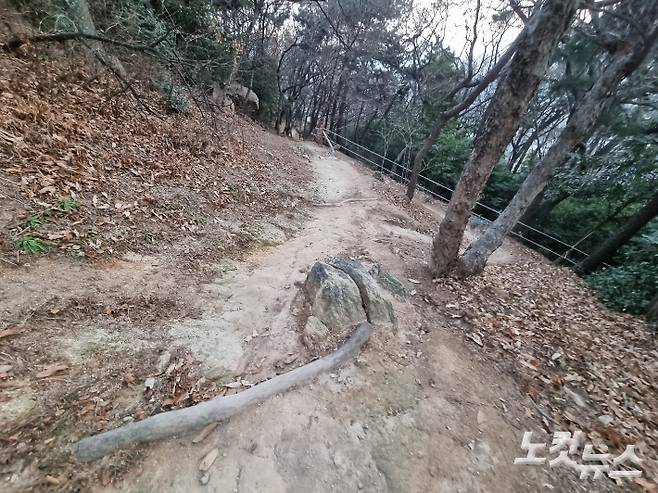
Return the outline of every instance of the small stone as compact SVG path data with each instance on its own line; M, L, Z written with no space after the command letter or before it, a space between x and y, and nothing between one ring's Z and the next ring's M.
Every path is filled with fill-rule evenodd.
M204 486L208 484L210 478L210 474L207 470L205 473L203 473L199 480L200 482L200 484L204 485Z
M605 427L606 426L613 422L613 417L609 415L602 415L598 417L598 421L602 423Z
M0 373L7 372L11 371L13 367L12 365L0 365Z
M158 372L160 373L164 372L167 368L169 364L171 357L171 353L168 351L164 351L160 356L158 360L157 367Z
M145 390L151 390L154 388L156 381L157 380L153 377L150 377L145 380L144 387Z
M58 485L62 482L57 478L55 477L50 475L46 475L45 479L48 484L54 485Z

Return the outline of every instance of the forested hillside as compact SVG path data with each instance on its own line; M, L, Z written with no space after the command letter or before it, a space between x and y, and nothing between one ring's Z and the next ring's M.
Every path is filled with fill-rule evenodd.
M658 491L658 347L658 0L0 0L0 489L4 491L350 491L579 492ZM515 458L530 454L526 431L549 444L558 432L582 433L583 457L559 467L518 465ZM622 461L630 447L642 461Z
M233 103L224 98L240 91L256 95L256 106L245 98L243 106L253 117L285 134L306 137L325 128L334 139L356 152L363 146L378 154L385 170L405 181L411 174L410 198L418 171L421 183L449 201L451 193L426 179L453 189L471 152L487 106L526 32L522 29L539 4L510 2L415 3L409 0L381 1L302 2L267 0L249 2L165 1L16 1L15 6L36 28L8 24L10 38L4 48L19 55L42 43L88 54L123 87L114 99L130 98L146 112L150 111L135 80L143 80L162 93L167 110L178 113L190 105L202 110ZM578 135L556 162L531 199L522 208L516 231L552 260L575 267L612 307L634 313L645 313L656 300L657 237L655 65L641 60L607 89L613 91L589 127ZM651 2L593 2L583 4L546 62L546 70L513 135L493 167L475 212L492 221L509 203L530 171L545 167L545 158L589 91L621 53L643 42L650 53L640 56L653 60ZM468 14L456 20L456 10Z

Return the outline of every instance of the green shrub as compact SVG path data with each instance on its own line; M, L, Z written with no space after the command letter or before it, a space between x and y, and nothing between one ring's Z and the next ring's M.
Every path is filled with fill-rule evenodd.
M165 107L169 112L176 113L183 112L187 107L189 103L189 95L187 89L174 83L170 78L161 85L165 98Z
M596 290L602 299L608 306L623 311L635 314L645 313L651 301L658 291L658 226L652 232L633 239L622 251L617 257L620 261L620 265L601 269L586 277L586 282Z
M74 212L79 210L80 208L79 204L72 198L67 196L61 198L58 205L58 209L62 212Z
M28 236L22 236L17 242L17 246L18 250L26 254L43 254L47 253L49 249L47 244L41 240Z

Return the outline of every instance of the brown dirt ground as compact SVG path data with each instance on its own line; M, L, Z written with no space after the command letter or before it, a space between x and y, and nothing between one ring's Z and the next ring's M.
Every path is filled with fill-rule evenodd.
M84 70L34 58L19 60L2 55L0 119L13 140L2 149L3 203L0 309L0 338L0 440L0 487L5 491L453 491L472 492L625 490L629 484L579 482L574 471L514 466L523 432L533 430L539 438L552 429L585 429L594 443L612 448L637 441L649 475L655 471L656 345L642 321L605 310L574 275L513 242L506 242L481 278L433 282L425 268L431 234L443 209L425 198L406 205L399 186L341 155L331 156L326 149L279 138L237 117L223 115L215 136L196 112L160 119L140 116L128 100L119 100L111 113L101 107L111 83L83 92ZM299 286L312 262L342 253L379 265L400 278L413 295L392 299L399 319L397 331L378 329L357 361L304 387L269 400L223 423L200 444L192 445L190 435L147 446L125 450L91 464L77 464L71 453L78 438L157 413L236 391L223 385L241 379L254 383L314 358L300 341L302 302ZM80 211L53 211L46 224L29 233L52 242L48 256L17 255L15 243L29 215L55 209L64 193L75 199ZM205 486L200 483L199 460L215 446L220 452ZM601 430L591 421L612 413L613 426ZM66 90L54 92L53 81L65 75ZM29 78L38 66L44 80ZM157 108L157 95L148 93L149 103ZM609 355L623 345L626 356ZM146 379L154 378L154 388L144 389Z

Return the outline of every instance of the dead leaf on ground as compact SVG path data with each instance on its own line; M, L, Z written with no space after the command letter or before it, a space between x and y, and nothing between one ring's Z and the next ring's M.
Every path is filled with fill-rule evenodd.
M652 493L658 493L658 485L647 480L648 479L642 478L637 478L636 480L635 478L635 483L642 487L645 492Z
M218 422L214 422L209 424L200 431L199 434L194 437L192 441L193 444L198 444L204 440L217 428L219 424Z
M219 453L218 448L215 448L206 454L200 463L199 468L200 471L203 472L207 471L212 465L215 461Z
M482 339L481 339L479 335L475 334L467 334L469 335L465 336L477 344L482 347L483 345Z
M111 481L110 474L108 469L104 469L101 473L101 483L104 487L109 485Z
M24 332L26 328L22 327L15 326L15 327L8 328L1 331L0 332L0 339L3 338L12 336L20 334Z
M56 477L49 475L48 474L45 478L45 481L49 484L54 485L58 485L62 482L57 478Z
M43 370L36 374L36 378L46 378L68 369L68 366L63 364L54 364L47 367Z

